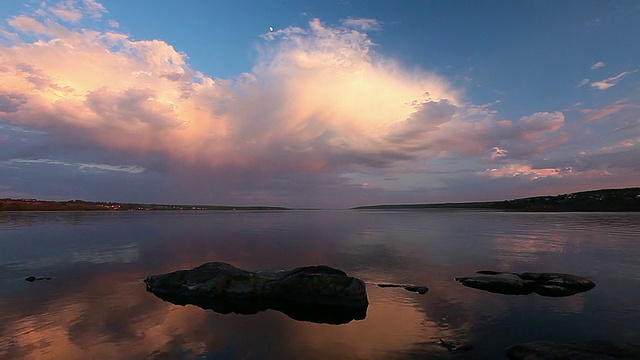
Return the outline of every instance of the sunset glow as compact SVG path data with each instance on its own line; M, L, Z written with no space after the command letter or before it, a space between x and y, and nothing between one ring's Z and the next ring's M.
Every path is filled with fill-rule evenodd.
M145 15L137 22L125 15L122 2L79 0L71 1L24 2L23 6L0 7L0 197L15 197L136 202L219 203L342 207L384 202L476 201L568 192L597 188L637 186L640 175L640 93L640 45L611 40L618 31L639 34L639 9L624 2L584 13L588 18L606 12L598 26L566 19L581 37L593 33L599 35L579 54L545 58L544 66L509 59L524 51L509 42L507 34L490 40L504 47L491 64L477 54L488 40L473 29L442 29L440 48L433 45L435 35L423 28L410 32L414 20L384 13L390 4L376 6L377 19L363 13L365 7L316 4L317 9L292 9L293 16L275 14L244 43L238 29L225 34L205 31L179 35L136 33L146 20L154 30L176 4L141 1L127 11L133 13L147 6L155 6L158 16ZM573 37L554 35L563 20L554 17L542 26L513 28L527 35L547 28L549 40L532 42L529 50L536 53L570 44ZM220 52L208 62L198 51L188 52L194 42L198 49L216 52L216 44L232 44L245 50L237 53ZM205 1L191 9L195 14L203 11L230 18L239 18ZM491 71L501 68L512 74L533 72L540 82L527 84L527 76L506 78ZM220 59L245 65L234 69L204 65ZM323 6L333 11L334 17L316 15ZM463 4L448 4L450 12L455 10ZM467 34L467 43L454 43ZM461 57L450 57L454 48Z

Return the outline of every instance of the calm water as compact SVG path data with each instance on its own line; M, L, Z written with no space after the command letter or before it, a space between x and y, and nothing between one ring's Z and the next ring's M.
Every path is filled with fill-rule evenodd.
M248 359L411 359L416 358L503 359L505 347L513 343L542 340L565 341L600 339L640 342L640 214L516 213L438 210L413 212L298 211L286 212L134 212L112 213L0 213L0 359L138 359L147 358ZM429 286L429 292L423 296L400 289L382 289L368 284L369 306L366 318L343 325L331 325L296 321L273 309L253 315L220 314L193 306L172 305L147 292L141 280L146 276L199 265L209 261L224 261L249 270L328 264L369 282L409 283ZM469 276L482 269L513 271L551 271L576 273L594 280L598 286L589 292L566 298L498 295L464 287L452 279L457 276ZM440 338L470 342L476 347L467 353L450 353L434 344ZM25 282L25 276L54 276L50 281Z

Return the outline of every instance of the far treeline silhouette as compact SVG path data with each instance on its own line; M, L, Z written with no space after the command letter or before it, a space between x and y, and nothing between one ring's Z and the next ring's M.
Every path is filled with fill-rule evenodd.
M485 209L519 211L612 212L640 211L640 187L634 188L594 190L554 196L542 196L500 201L422 204L397 204L360 206L351 209L358 210L408 210L431 209ZM62 201L47 201L32 199L13 199L5 198L0 200L0 211L101 211L166 210L287 210L291 208L271 206L193 205L141 204L135 203L95 202L78 200Z
M362 206L352 208L356 210L408 210L431 209L486 209L520 211L581 212L615 212L640 211L640 188L624 188L622 189L606 189L580 192L555 196L542 196L500 201L480 202L450 203L420 204L397 204Z
M287 210L287 208L281 207L259 206L234 206L212 205L175 205L153 204L120 203L110 202L94 202L78 200L62 201L45 201L33 199L0 199L0 211L124 211L167 210Z

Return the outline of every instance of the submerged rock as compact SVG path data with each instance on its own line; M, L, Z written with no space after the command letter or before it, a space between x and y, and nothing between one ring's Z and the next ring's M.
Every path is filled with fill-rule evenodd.
M535 281L541 287L558 287L577 292L582 292L590 290L595 287L595 283L590 280L573 274L557 273L523 273L518 276L524 280L528 280Z
M402 287L404 288L404 289L411 292L415 292L421 295L426 294L426 293L428 290L428 288L424 286L407 285Z
M210 262L189 270L179 270L168 274L149 276L144 280L148 290L163 299L179 305L192 304L222 313L251 314L268 309L278 310L297 320L325 323L344 323L354 320L365 319L368 302L365 285L362 280L347 275L343 271L326 266L314 266L302 267L290 270L266 270L253 272L239 269L229 264L220 262Z
M509 360L567 360L628 359L640 359L640 346L628 344L606 341L587 341L585 342L559 343L549 342L536 342L519 344L511 346L506 350L506 355Z
M40 277L30 276L26 278L25 277L25 281L31 282L43 280L50 280L53 278L51 277Z
M494 276L479 276L475 277L460 277L455 279L464 286L484 290L489 292L510 295L524 295L531 294L534 290L535 282L518 279L509 278Z
M438 344L440 346L452 352L455 351L466 351L471 350L473 349L473 345L469 343L457 341L455 340L449 340L439 339Z
M557 273L509 273L487 270L477 272L489 276L461 277L455 279L465 286L466 286L491 292L510 295L526 295L534 292L542 296L559 297L574 295L578 293L587 291L595 287L595 283L588 279L573 274Z
M375 284L379 287L384 288L402 288L406 290L411 292L415 292L421 295L425 294L428 290L428 288L424 286L412 285L407 285L387 283L382 283L378 284Z

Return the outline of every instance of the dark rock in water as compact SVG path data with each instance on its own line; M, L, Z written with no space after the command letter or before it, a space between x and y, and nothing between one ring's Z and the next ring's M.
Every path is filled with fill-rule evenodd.
M571 274L559 273L523 273L518 276L522 279L535 281L539 286L548 287L558 287L565 288L568 290L574 291L574 293L588 291L595 287L595 283L588 279Z
M543 296L552 297L562 297L574 295L580 292L565 287L554 285L548 285L542 284L544 285L538 285L534 288L534 292L539 295Z
M302 267L291 270L268 270L251 272L237 268L229 264L218 262L210 262L189 270L181 270L166 274L147 277L144 281L148 290L163 299L179 305L191 304L222 313L252 314L269 309L278 310L297 320L337 324L365 318L368 302L365 284L359 279L348 276L343 271L326 266L316 266Z
M496 293L511 295L526 295L534 292L535 282L509 278L494 276L478 276L476 277L464 277L456 278L456 280L465 286Z
M591 280L571 274L557 273L525 273L519 274L484 270L478 273L486 274L492 276L460 277L455 280L466 286L496 293L511 295L526 295L534 292L542 296L559 297L574 295L578 293L587 291L592 289L596 285Z
M385 288L402 288L406 290L411 292L415 292L422 295L425 294L428 290L428 288L424 286L410 285L393 284L389 283L380 283L382 284L377 284L378 287Z
M32 282L42 280L50 280L53 278L49 277L40 277L30 276L26 278L25 277L25 281Z
M415 292L422 295L425 294L428 290L428 288L423 286L419 286L409 285L407 286L403 286L404 289L408 291Z
M398 288L402 286L398 284L384 283L380 283L382 284L377 284L378 287L385 288Z
M438 344L442 347L443 347L449 351L467 351L473 349L473 345L469 343L463 343L458 341L450 340L439 339Z
M508 274L512 274L514 273L496 271L490 270L479 270L481 271L476 271L477 274L488 275L495 275Z
M546 342L536 342L513 345L506 349L506 355L509 360L565 360L628 359L640 359L640 346L628 344L605 341L589 341L585 342L560 343Z

